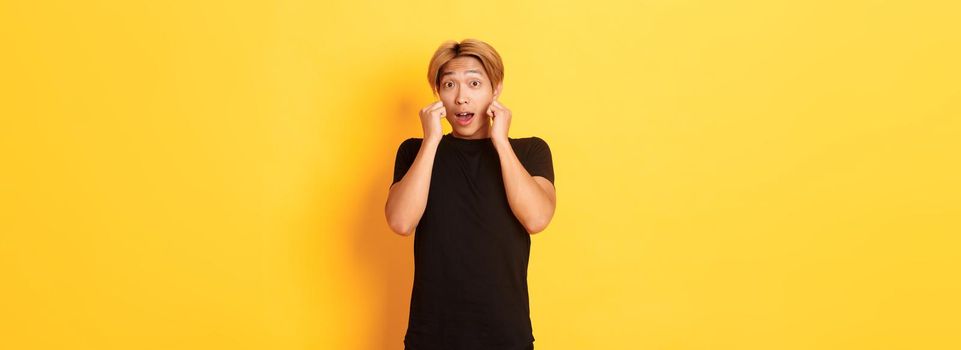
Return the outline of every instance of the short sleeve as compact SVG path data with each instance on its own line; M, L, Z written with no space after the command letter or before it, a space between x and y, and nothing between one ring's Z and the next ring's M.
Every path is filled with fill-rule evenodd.
M524 165L528 172L532 176L541 176L547 179L553 184L555 180L554 175L551 151L548 144L541 138L535 136L531 138L530 145L526 155Z
M391 187L402 179L409 169L414 161L419 150L419 140L415 138L409 138L401 143L397 151L394 166L393 180L390 186Z

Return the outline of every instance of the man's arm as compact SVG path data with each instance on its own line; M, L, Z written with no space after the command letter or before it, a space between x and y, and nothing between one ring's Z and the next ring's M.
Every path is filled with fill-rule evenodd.
M543 231L548 225L552 218L556 205L556 196L553 184L545 178L540 176L531 176L518 159L509 142L497 140L494 144L499 156L503 179L508 200L512 211L531 235Z
M424 138L414 161L409 169L402 179L390 187L387 201L385 207L385 213L391 230L401 235L407 236L413 233L426 208L433 165L437 149L440 142L439 138Z

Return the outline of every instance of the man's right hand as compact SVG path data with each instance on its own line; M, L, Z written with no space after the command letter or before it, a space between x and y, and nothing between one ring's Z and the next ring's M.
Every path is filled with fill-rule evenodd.
M442 102L443 101L437 101L423 108L420 112L420 117L424 132L424 140L434 140L439 141L442 137L443 133L440 119L446 117L446 110Z

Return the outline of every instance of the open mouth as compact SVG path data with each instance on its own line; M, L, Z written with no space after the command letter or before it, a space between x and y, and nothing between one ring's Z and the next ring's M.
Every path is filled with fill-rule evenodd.
M462 112L460 113L454 114L459 125L467 125L473 120L474 114L475 113L469 112Z

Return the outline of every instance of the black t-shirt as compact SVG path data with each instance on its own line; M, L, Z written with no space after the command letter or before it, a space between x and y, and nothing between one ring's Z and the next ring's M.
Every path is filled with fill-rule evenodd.
M472 140L454 137L449 133L443 136L438 146L433 165L426 209L414 232L414 254L415 268L408 327L404 341L407 350L443 349L447 350L490 349L506 350L527 348L534 340L531 323L527 283L527 272L531 240L530 235L510 209L504 186L498 154L490 138ZM508 138L514 152L530 175L543 177L554 183L551 153L547 143L539 137ZM410 138L401 143L397 153L392 185L402 179L415 159L423 140L419 138Z

